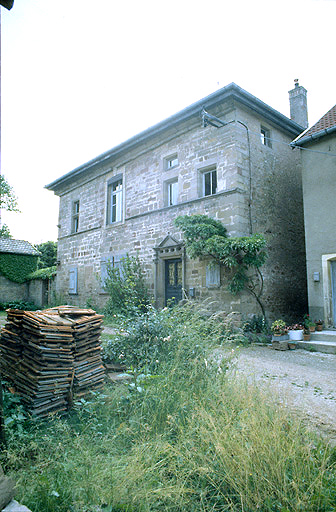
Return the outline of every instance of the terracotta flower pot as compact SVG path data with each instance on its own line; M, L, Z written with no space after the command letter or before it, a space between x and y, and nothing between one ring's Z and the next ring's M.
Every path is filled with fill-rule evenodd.
M322 331L323 329L323 325L321 324L317 324L316 327L316 331Z

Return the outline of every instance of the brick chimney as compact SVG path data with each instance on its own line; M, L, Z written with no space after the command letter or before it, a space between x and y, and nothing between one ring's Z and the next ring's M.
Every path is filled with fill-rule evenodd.
M294 83L294 89L289 91L290 113L290 118L302 127L307 128L308 126L308 121L307 98L307 90L303 87L299 85L299 80L295 78Z

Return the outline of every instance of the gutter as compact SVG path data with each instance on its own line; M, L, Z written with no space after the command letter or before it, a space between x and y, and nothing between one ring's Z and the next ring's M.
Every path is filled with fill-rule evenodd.
M292 148L301 146L307 144L305 143L313 142L322 137L336 132L336 124L335 126L321 130L320 131L310 135L304 136L300 136L289 144Z
M98 156L92 160L78 167L49 184L44 187L55 192L58 188L65 185L73 179L94 167L108 161L126 151L129 151L140 144L168 129L172 128L178 124L196 116L201 117L202 108L210 109L225 101L231 99L235 100L241 103L278 126L280 128L290 133L294 136L302 132L302 127L235 84L231 83L225 87L192 104L184 109L166 119L136 135L110 150Z

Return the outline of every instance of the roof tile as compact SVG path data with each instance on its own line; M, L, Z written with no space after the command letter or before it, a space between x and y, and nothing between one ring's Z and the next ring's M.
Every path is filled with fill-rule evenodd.
M28 242L23 240L16 240L4 237L0 237L0 253L5 253L22 254L38 256L39 252Z

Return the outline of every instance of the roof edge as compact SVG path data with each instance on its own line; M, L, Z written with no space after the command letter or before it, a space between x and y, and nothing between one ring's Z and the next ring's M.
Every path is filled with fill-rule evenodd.
M56 189L70 181L85 171L114 157L120 154L124 151L132 149L152 136L172 127L197 115L201 117L201 112L202 108L209 109L230 98L234 99L268 119L284 130L295 136L302 132L303 127L271 107L234 83L234 81L223 88L197 101L180 111L139 133L118 145L83 164L43 187L56 193Z
M295 147L304 145L310 142L313 142L322 137L333 133L336 132L336 126L332 126L334 127L327 128L319 131L310 135L304 136L304 133L299 135L299 137L293 140L290 144L290 146Z

